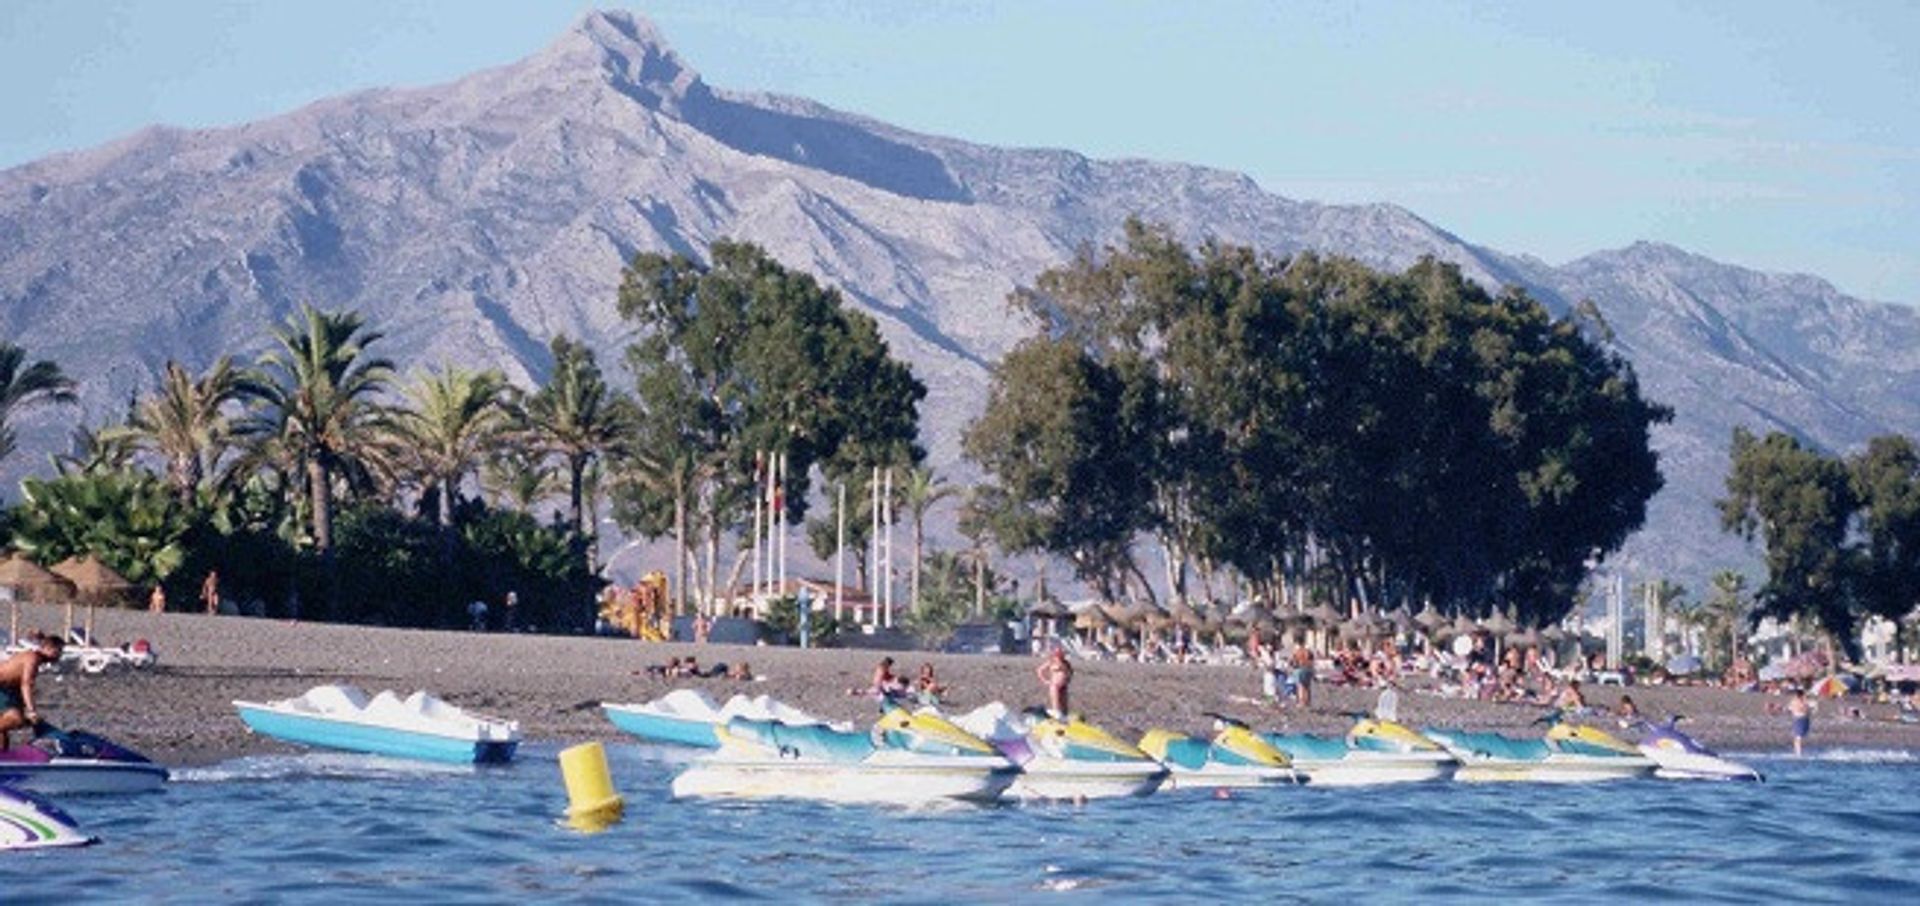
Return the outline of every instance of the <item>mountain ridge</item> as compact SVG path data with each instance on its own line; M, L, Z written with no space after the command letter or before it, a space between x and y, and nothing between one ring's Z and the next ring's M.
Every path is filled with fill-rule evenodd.
M567 331L616 356L626 330L611 309L620 267L639 250L695 252L722 235L760 243L786 264L812 272L878 318L889 341L930 386L924 433L936 466L965 480L957 434L983 400L988 368L1028 330L1003 304L1008 292L1086 244L1109 241L1129 215L1167 224L1184 239L1242 242L1272 253L1336 252L1395 270L1431 254L1489 287L1516 283L1559 311L1584 298L1598 304L1651 394L1680 412L1657 436L1669 485L1619 562L1631 569L1691 576L1749 555L1718 531L1712 508L1733 424L1783 428L1838 450L1885 430L1920 430L1920 318L1910 309L1852 298L1818 277L1733 267L1664 243L1640 242L1558 264L1480 246L1393 204L1335 205L1278 197L1241 172L1142 159L1093 159L1064 148L998 148L904 129L799 97L710 87L644 17L592 12L532 56L436 85L358 90L251 123L205 129L150 127L95 148L57 154L0 172L0 331L80 377L91 419L115 412L171 356L198 367L220 352L255 353L273 326L300 302L361 308L391 333L390 352L410 366L441 361L496 364L522 383L544 374L546 337ZM22 426L30 450L59 444L72 414L50 413ZM15 473L39 459L25 454L5 464Z

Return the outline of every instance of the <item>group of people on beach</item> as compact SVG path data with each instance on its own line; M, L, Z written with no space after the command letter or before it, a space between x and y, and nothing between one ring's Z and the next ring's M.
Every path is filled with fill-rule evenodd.
M672 657L665 664L646 667L644 671L648 676L665 679L696 678L721 678L738 681L753 681L756 677L748 663L743 661L732 665L717 663L707 668L702 668L695 655L683 657Z

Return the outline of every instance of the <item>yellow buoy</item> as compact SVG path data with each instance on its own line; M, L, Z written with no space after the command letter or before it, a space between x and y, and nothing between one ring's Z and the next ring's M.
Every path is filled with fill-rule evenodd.
M598 742L589 742L562 750L559 755L559 762L569 801L567 815L569 826L591 832L603 830L620 820L623 814L624 802L614 789L604 747Z

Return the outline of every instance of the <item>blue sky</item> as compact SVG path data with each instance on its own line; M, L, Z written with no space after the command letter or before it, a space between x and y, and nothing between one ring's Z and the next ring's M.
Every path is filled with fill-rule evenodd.
M911 128L996 144L1069 147L1095 156L1172 159L1244 171L1280 195L1329 202L1396 202L1471 241L1556 262L1649 238L1762 269L1815 272L1864 297L1920 304L1920 3L1873 0L1823 5L1765 3L1309 3L1201 2L734 3L706 0L635 5L714 86L799 94ZM573 2L137 2L6 0L0 13L0 167L108 140L154 122L199 127L249 121L356 87L440 82L538 50L592 4Z

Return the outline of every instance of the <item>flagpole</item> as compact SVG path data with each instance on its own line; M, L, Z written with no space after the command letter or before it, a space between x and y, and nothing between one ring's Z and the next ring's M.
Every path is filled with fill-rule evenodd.
M883 509L884 561L883 575L885 600L885 626L892 629L894 625L893 529L894 519L892 499L893 470L889 468L885 471L881 503Z
M779 487L775 497L775 503L777 512L778 540L777 554L778 566L778 583L777 594L786 595L788 586L788 558L787 543L788 539L787 522L784 518L785 502L784 498L788 490L788 454L784 451L779 454Z
M749 598L756 598L760 595L762 584L761 556L762 499L759 489L761 483L763 464L763 453L756 451L754 460L753 481L755 488L753 516L753 537L751 553L753 562L752 575L752 591Z
M846 520L845 516L846 498L845 480L837 484L836 520L837 524L835 570L835 587L834 616L836 623L842 619L844 602L845 542Z
M870 534L871 555L869 561L869 582L867 590L870 598L869 618L876 625L881 623L881 612L882 598L879 591L880 558L880 470L876 465L872 470L871 479L869 484L871 529Z

